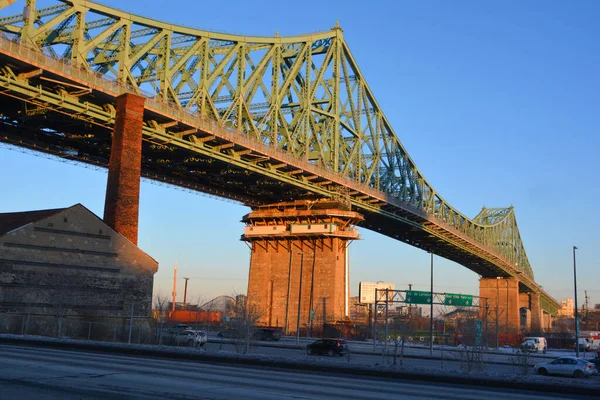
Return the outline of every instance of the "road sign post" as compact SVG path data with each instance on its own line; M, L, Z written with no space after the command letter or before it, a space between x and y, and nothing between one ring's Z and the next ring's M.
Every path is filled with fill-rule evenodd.
M476 320L475 323L475 345L477 346L481 346L482 338L482 321L480 320Z

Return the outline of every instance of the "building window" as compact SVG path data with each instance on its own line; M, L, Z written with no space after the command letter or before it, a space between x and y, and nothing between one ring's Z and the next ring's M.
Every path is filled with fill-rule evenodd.
M68 218L66 217L63 218L64 223L67 223L68 222Z

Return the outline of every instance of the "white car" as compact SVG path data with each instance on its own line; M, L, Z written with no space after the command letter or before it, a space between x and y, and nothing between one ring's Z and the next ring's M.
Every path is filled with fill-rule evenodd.
M536 365L534 369L539 375L561 375L572 376L580 378L584 377L588 377L598 373L595 364L589 362L583 359L574 357L561 357L550 362Z
M185 329L187 330L177 331L172 333L172 337L171 343L177 346L181 346L200 347L207 343L207 337L206 333L202 331L198 331L190 329Z
M203 331L195 331L196 333L195 340L196 338L196 346L198 347L200 347L204 346L207 342L207 334Z

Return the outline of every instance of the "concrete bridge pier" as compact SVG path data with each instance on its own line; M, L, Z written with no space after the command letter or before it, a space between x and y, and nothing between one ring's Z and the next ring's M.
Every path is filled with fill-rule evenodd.
M489 306L489 318L497 322L500 334L512 334L520 332L520 309L519 284L517 279L510 277L492 277L490 278L480 278L480 296L487 298L487 303Z
M523 332L534 335L541 334L544 329L547 329L541 306L539 293L531 292L519 292L519 281L515 278L507 277L480 278L480 296L486 298L490 307L489 315L491 319L498 319L499 333L504 334L512 334Z
M332 201L297 201L263 206L256 208L242 220L246 225L242 239L250 243L251 255L248 289L248 308L254 315L258 325L277 326L283 328L286 333L296 333L299 321L300 330L311 329L321 330L322 324L344 319L349 314L349 273L348 244L359 237L355 224L364 219L361 215L343 208L340 203Z
M521 324L521 329L526 333L532 335L537 335L542 333L542 311L540 303L540 294L533 292L521 292L519 296L520 300Z
M142 129L145 98L127 93L116 98L116 114L111 148L104 213L104 219L105 223L137 245L138 237L139 202L141 169L142 143Z
M529 308L531 312L531 324L529 330L530 334L541 334L543 330L542 321L542 311L540 301L540 293L529 292L528 294L530 302L529 303Z

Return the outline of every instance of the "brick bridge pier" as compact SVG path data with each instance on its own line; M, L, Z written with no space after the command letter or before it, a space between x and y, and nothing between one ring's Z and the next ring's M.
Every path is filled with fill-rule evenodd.
M349 272L348 247L351 241L359 238L358 231L354 226L364 218L360 214L344 209L340 203L332 201L296 201L258 207L242 218L246 226L242 239L250 243L251 257L248 288L248 306L257 316L259 324L282 327L286 333L296 333L299 321L300 330L320 330L323 324L345 319L349 311Z

